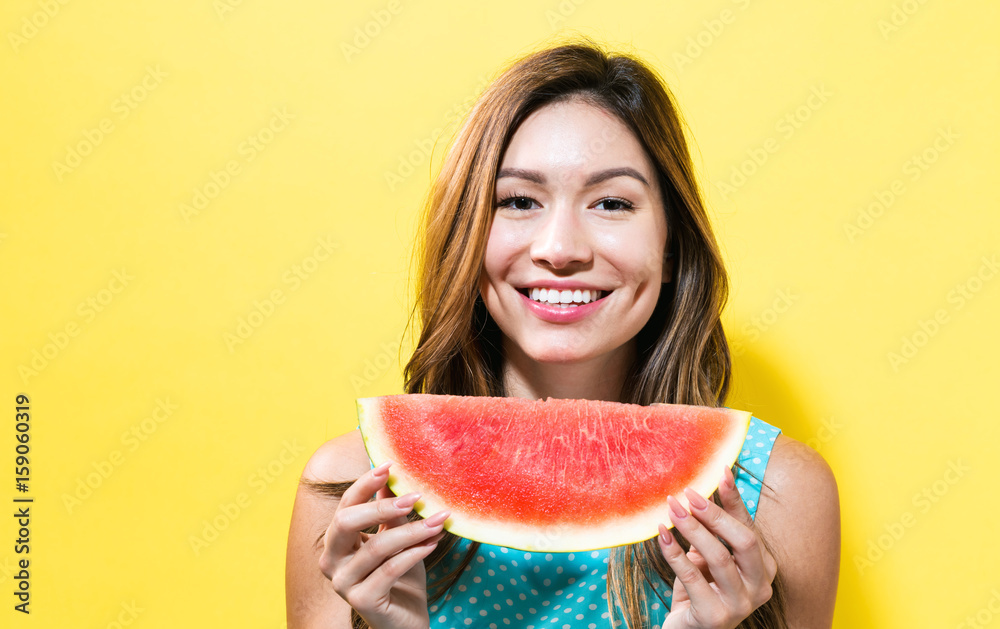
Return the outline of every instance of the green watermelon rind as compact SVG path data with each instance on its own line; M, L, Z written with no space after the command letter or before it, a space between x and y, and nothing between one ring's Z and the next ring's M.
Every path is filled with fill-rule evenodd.
M445 524L445 529L456 535L475 541L531 552L582 552L646 541L658 535L658 526L661 522L669 528L673 526L666 497L654 507L632 514L626 518L608 519L606 524L598 526L556 522L543 527L510 521L498 521L484 518L475 512L459 510L450 505L430 488L421 483L394 461L387 484L396 496L417 491L422 496L413 508L424 518L447 509L453 511ZM749 428L751 412L713 407L716 412L724 413L732 419L732 427L709 461L688 486L705 498L709 498L718 487L724 467L731 468L741 452ZM373 464L393 459L392 453L374 437L382 432L375 427L380 420L379 397L357 399L359 422L365 447ZM686 495L682 492L673 495L685 509L691 509ZM662 405L667 407L684 405Z

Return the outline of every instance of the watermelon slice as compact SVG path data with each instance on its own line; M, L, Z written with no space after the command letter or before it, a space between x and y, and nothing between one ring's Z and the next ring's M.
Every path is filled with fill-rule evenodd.
M529 551L569 552L600 549L646 540L657 535L659 522L671 526L666 497L673 494L686 508L689 504L682 490L688 486L707 498L717 488L724 466L731 466L739 455L749 426L750 412L686 405L645 406L585 400L498 398L411 394L358 399L360 428L369 457L376 464L391 459L388 487L399 496L413 491L423 494L415 509L425 517L447 508L452 514L444 527L453 533L472 540Z

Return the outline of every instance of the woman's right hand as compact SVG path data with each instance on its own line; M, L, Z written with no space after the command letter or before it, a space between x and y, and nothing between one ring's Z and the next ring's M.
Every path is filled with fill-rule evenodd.
M406 517L420 496L414 493L395 498L386 485L390 463L386 462L364 474L344 493L324 537L324 549L319 561L320 570L332 583L334 590L375 629L427 629L429 625L426 582L423 559L431 553L442 536L443 523L451 513L444 511L426 519L409 522ZM369 536L362 530L377 525L380 532ZM375 493L376 500L368 500Z

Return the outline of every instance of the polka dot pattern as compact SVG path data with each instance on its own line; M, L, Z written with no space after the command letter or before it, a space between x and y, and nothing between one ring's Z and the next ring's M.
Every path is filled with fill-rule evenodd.
M476 556L449 591L430 605L430 629L519 627L534 629L585 627L592 629L615 627L609 609L607 582L608 549L574 553L549 553L527 552L482 543ZM753 417L738 462L749 471L737 469L735 476L736 485L751 517L755 517L761 487L758 479L762 479L775 440L781 430ZM654 585L656 593L646 585L647 615L652 627L662 626L668 614L672 591L661 581ZM470 540L460 539L445 565L439 564L427 577L432 582L449 571L465 554ZM661 597L668 605L660 604Z

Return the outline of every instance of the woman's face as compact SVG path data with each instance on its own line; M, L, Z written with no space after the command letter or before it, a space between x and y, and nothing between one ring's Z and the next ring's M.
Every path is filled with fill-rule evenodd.
M670 266L664 257L668 235L662 197L653 165L635 136L613 115L577 100L549 104L528 116L514 134L501 163L496 183L497 207L488 240L479 288L485 305L505 336L505 350L540 363L579 363L585 361L627 361L633 339L651 316L664 281L670 281Z

